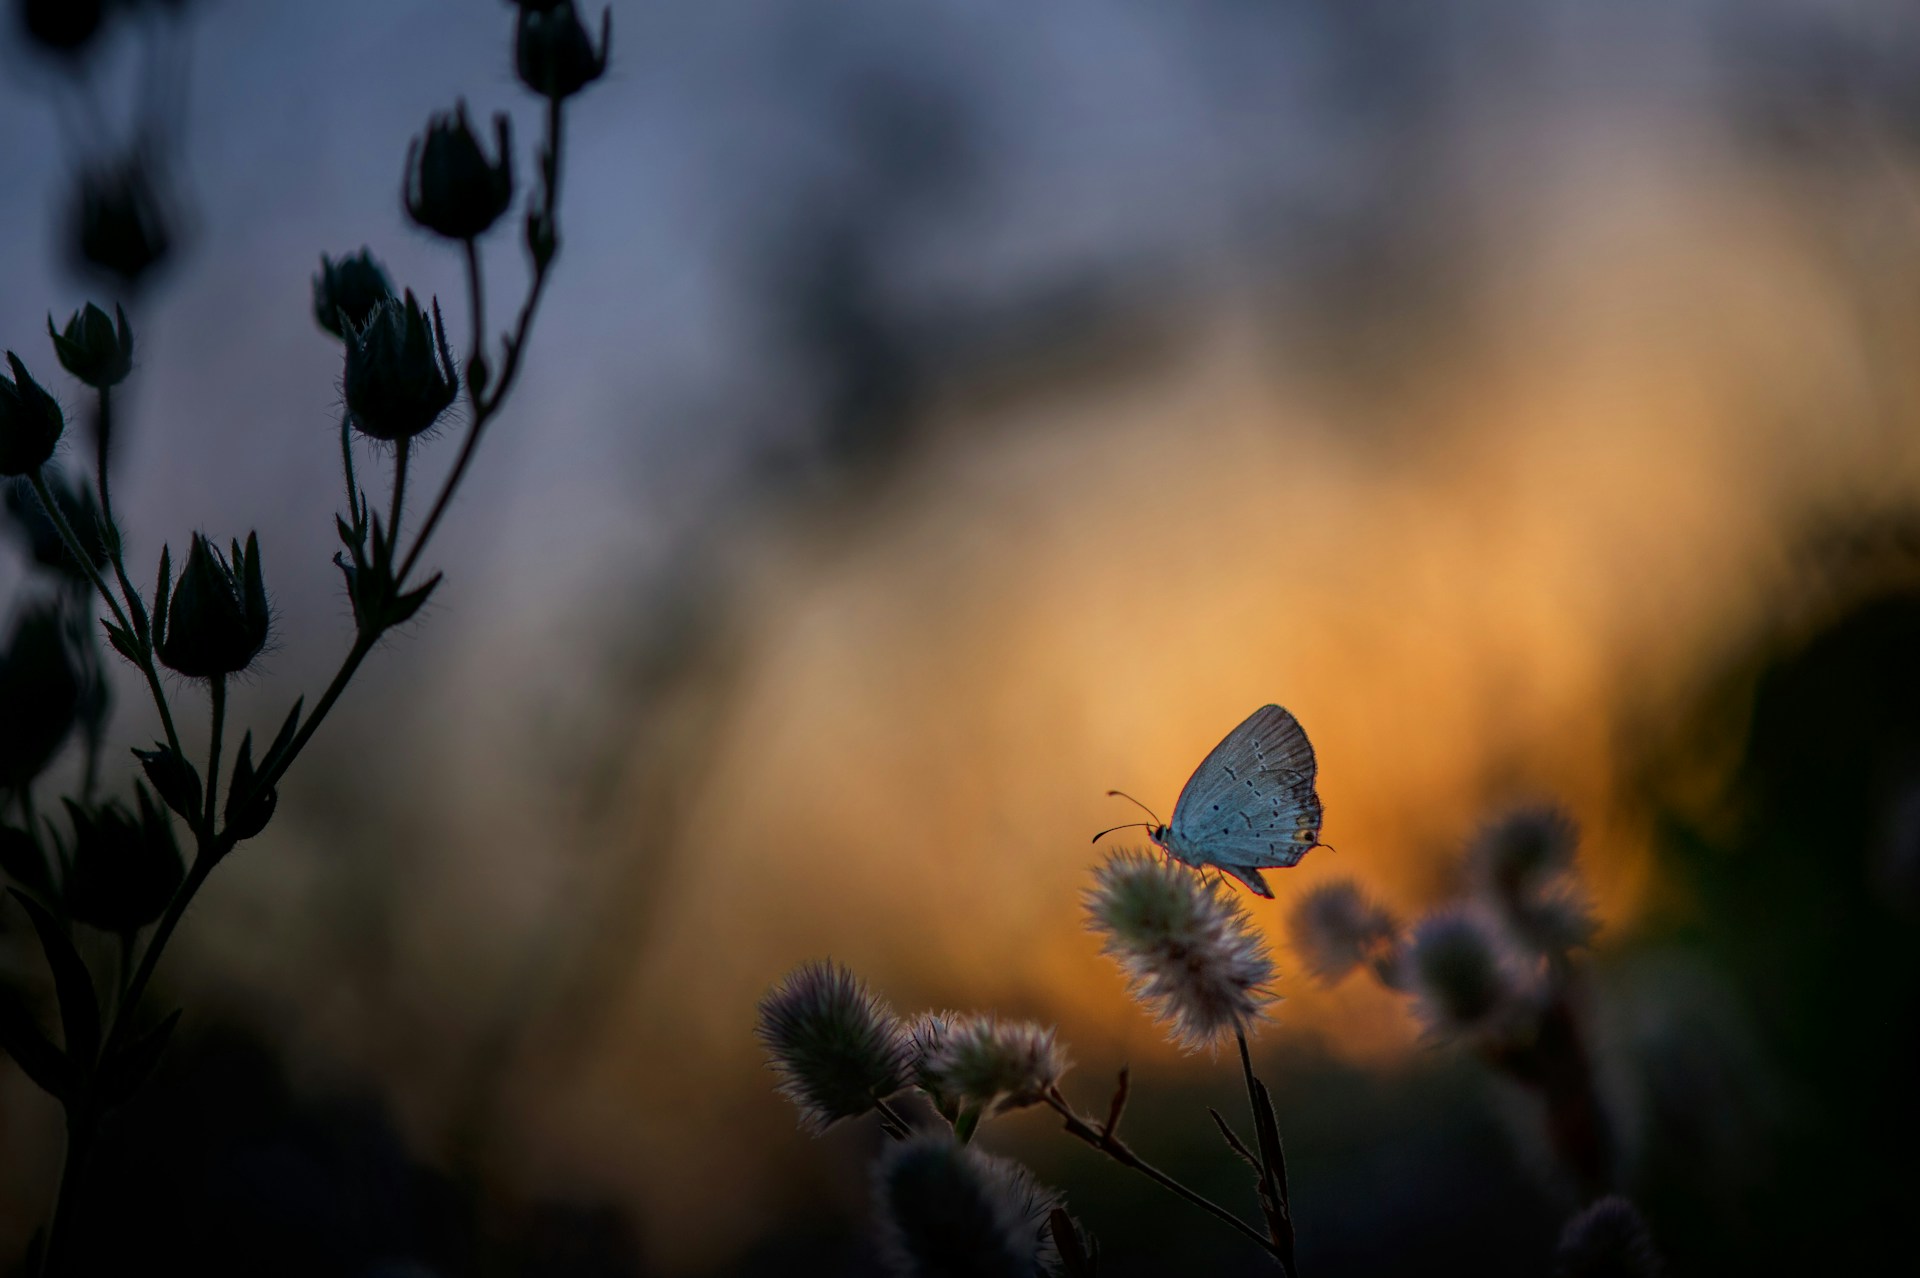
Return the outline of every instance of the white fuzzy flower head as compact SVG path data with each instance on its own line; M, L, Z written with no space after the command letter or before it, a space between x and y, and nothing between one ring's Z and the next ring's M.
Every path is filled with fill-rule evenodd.
M757 1033L770 1055L770 1065L781 1077L780 1090L796 1103L802 1127L817 1134L840 1119L862 1115L909 1082L910 1051L906 1033L893 1011L848 969L829 961L816 961L795 969L760 1001Z
M876 1165L875 1196L882 1254L887 1270L900 1278L1037 1278L1052 1272L1055 1254L1046 1220L1061 1198L1040 1184L1019 1164L958 1143L945 1132L929 1132L890 1146Z
M1289 915L1289 931L1295 948L1312 974L1324 984L1333 985L1364 963L1372 963L1384 971L1390 966L1397 943L1400 924L1387 909L1366 897L1352 880L1341 879L1322 884L1299 898Z
M1494 1027L1513 1007L1518 991L1515 971L1498 932L1484 915L1472 909L1448 908L1429 915L1417 922L1402 956L1402 976L1415 995L1420 1016L1434 1032L1445 1034L1470 1033Z
M1238 900L1189 869L1133 848L1115 851L1095 872L1095 884L1086 897L1089 926L1104 936L1104 951L1114 956L1131 980L1133 994L1167 1025L1174 1041L1190 1050L1217 1046L1227 1036L1245 1031L1275 998L1268 988L1277 976L1269 953Z
M1054 1028L1031 1022L1003 1021L991 1015L949 1014L926 1014L914 1023L913 1040L916 1048L915 1079L942 1113L963 1106L987 1115L1041 1102L1069 1066L1065 1052L1056 1041Z

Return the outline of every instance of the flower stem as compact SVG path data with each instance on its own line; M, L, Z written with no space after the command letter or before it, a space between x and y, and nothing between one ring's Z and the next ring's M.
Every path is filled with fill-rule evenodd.
M180 753L179 740L170 709L153 656L154 638L144 624L137 630L131 625L119 602L96 570L46 482L42 471L36 470L29 477L30 486L48 514L69 553L78 562L99 595L107 604L121 628L134 636L140 656L138 664L146 678L169 745L176 754Z
M1046 1097L1046 1102L1063 1117L1065 1130L1071 1135L1105 1154L1121 1165L1137 1171L1173 1193L1214 1216L1254 1241L1264 1250L1279 1259L1279 1252L1275 1243L1229 1210L1191 1189L1138 1156L1133 1150L1109 1131L1103 1131L1077 1113L1056 1089Z

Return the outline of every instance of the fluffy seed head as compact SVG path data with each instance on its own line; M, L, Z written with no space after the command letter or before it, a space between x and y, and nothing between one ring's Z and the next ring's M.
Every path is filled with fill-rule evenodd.
M840 1119L859 1116L908 1083L909 1047L905 1032L894 1012L848 969L830 961L814 961L796 968L760 1001L757 1033L770 1055L770 1066L781 1076L780 1089L798 1106L802 1128L817 1134Z
M931 1014L915 1022L916 1080L943 1113L951 1106L961 1105L988 1114L1039 1103L1069 1066L1066 1054L1056 1041L1054 1028L1027 1021L1003 1021L991 1015L948 1015L936 1025L927 1025L934 1019Z
M1095 884L1086 897L1089 927L1104 935L1104 951L1114 956L1131 980L1133 994L1167 1025L1173 1041L1191 1050L1216 1046L1227 1035L1245 1030L1276 997L1266 989L1277 975L1269 954L1239 902L1192 871L1131 848L1115 851L1095 873Z
M1509 1006L1515 992L1514 976L1498 935L1488 920L1474 910L1454 908L1432 913L1416 924L1403 956L1404 976L1410 983L1423 1019L1438 1033L1464 1033L1486 1028Z
M1656 1278L1663 1266L1645 1222L1630 1201L1615 1194L1594 1203L1569 1221L1561 1235L1555 1257L1554 1278Z
M1344 879L1322 884L1298 899L1290 914L1289 925L1293 945L1315 977L1327 985L1335 984L1364 962L1387 963L1395 947L1400 924L1387 909L1367 898L1353 881Z
M1060 1196L1036 1182L1023 1166L956 1142L947 1132L931 1132L891 1145L877 1164L875 1179L876 1212L883 1258L889 1272L903 1278L1035 1278L1052 1272L1054 1252L1046 1221Z
M1468 852L1468 868L1476 887L1494 899L1519 900L1534 895L1571 867L1578 840L1578 827L1564 809L1551 803L1516 808L1485 825L1475 838Z

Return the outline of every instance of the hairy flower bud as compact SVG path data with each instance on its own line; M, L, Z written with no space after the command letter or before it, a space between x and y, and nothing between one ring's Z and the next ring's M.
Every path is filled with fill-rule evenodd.
M1570 816L1557 805L1546 804L1516 808L1486 825L1476 837L1468 853L1468 871L1476 886L1488 895L1513 900L1534 893L1571 868L1579 831Z
M803 1128L818 1133L840 1119L864 1114L908 1083L909 1046L902 1026L892 1010L847 969L831 962L809 962L794 970L760 1001L757 1034L771 1055L770 1065L781 1077L780 1090L797 1104Z
M516 68L521 81L534 92L554 100L569 98L604 74L610 47L610 10L603 10L599 48L595 48L571 0L561 0L543 7L522 6L519 18L516 41Z
M1663 1271L1662 1263L1643 1218L1629 1200L1616 1195L1600 1199L1570 1220L1562 1232L1556 1252L1554 1278L1656 1278Z
M1351 880L1342 879L1324 883L1299 898L1289 916L1291 941L1315 977L1327 985L1335 984L1363 963L1374 963L1377 970L1386 971L1394 951L1399 924L1388 910L1367 898Z
M48 318L48 330L61 365L80 381L97 389L105 389L125 379L132 369L133 337L123 309L116 304L115 317L110 317L96 304L90 302L69 319L63 332L55 330L51 314Z
M34 380L16 355L10 350L5 357L12 371L11 379L0 375L0 476L20 476L34 472L49 459L64 429L64 417L57 401Z
M136 785L137 815L115 800L89 810L67 800L74 836L71 867L67 875L65 895L68 911L78 921L115 933L130 933L159 919L184 875L184 864L169 821L144 787Z
M313 279L314 316L322 329L345 341L352 331L364 327L379 303L395 295L386 271L364 246L359 252L335 262L322 254L320 272Z
M1104 951L1114 956L1132 981L1133 994L1167 1023L1174 1041L1190 1049L1216 1046L1223 1037L1245 1031L1275 998L1268 988L1276 974L1268 951L1239 902L1189 869L1130 848L1113 853L1096 871L1096 884L1087 895L1088 925L1105 936Z
M257 536L251 533L244 548L234 541L231 562L203 535L197 533L169 602L157 607L154 623L159 658L170 668L189 677L208 678L236 673L247 668L266 642L270 618L264 588ZM167 599L163 578L157 601Z
M1046 1221L1060 1195L1041 1185L1019 1164L958 1143L946 1132L932 1132L890 1146L875 1167L875 1199L882 1251L887 1270L900 1278L1038 1278L1053 1271L1054 1250Z
M498 161L489 160L471 129L463 100L453 113L433 116L424 139L415 139L409 149L403 195L407 212L416 223L452 240L472 240L488 229L511 205L513 189L510 119L502 112L494 115Z
M914 1068L915 1080L943 1113L961 1105L985 1115L1040 1103L1069 1066L1065 1053L1055 1040L1055 1029L1032 1022L1007 1022L988 1014L918 1018L912 1037L917 1053Z
M458 378L435 300L430 321L410 290L401 298L389 297L377 303L363 326L347 334L344 381L345 399L356 429L369 437L386 441L408 440L430 429L458 395Z

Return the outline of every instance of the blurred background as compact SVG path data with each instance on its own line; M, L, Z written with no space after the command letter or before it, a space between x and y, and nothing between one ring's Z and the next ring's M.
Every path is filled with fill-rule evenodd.
M869 1126L803 1136L752 1038L756 999L803 958L846 961L899 1008L989 1008L1057 1023L1077 1064L1066 1091L1093 1112L1130 1062L1135 1145L1248 1213L1253 1197L1202 1112L1245 1106L1232 1063L1168 1047L1081 923L1095 830L1133 817L1115 786L1166 812L1204 752L1257 705L1288 705L1318 748L1328 840L1252 909L1279 949L1284 1000L1255 1046L1287 1137L1306 1272L1542 1274L1577 1196L1545 1154L1531 1098L1421 1031L1399 998L1367 982L1317 989L1284 942L1289 900L1341 875L1408 913L1450 896L1472 831L1512 801L1558 797L1584 828L1580 868L1602 922L1590 969L1593 1048L1624 1147L1622 1178L1676 1269L1842 1265L1886 1246L1917 1189L1920 976L1920 12L1899 0L1509 0L1415 7L1383 0L1002 3L614 0L614 66L572 108L560 258L520 383L433 550L448 578L423 617L377 652L282 790L281 816L214 875L162 966L155 1004L187 1009L170 1061L118 1130L102 1193L134 1238L223 1272L444 1274L869 1274ZM120 404L117 500L137 580L196 530L262 540L275 646L233 712L263 734L322 685L352 637L334 546L341 350L310 317L318 258L371 246L401 283L463 315L458 257L405 221L398 190L409 139L455 100L516 115L523 183L539 115L513 77L508 7L441 0L121 2L81 59L0 33L0 336L76 411L44 331L89 299L126 301L140 347ZM1026 1113L985 1134L1066 1194L1113 1274L1270 1272L1255 1250ZM139 142L166 252L130 286L75 253L76 184ZM46 1212L61 1147L58 1108L0 1062L0 1252L16 1255ZM155 726L137 677L115 668L105 789L122 791ZM493 296L516 297L526 274L511 224L487 242ZM9 980L45 982L17 911L0 935ZM13 538L0 561L9 616L39 589ZM458 437L414 456L444 468Z

